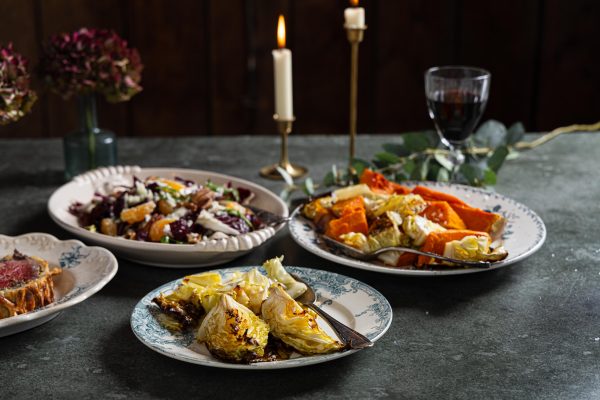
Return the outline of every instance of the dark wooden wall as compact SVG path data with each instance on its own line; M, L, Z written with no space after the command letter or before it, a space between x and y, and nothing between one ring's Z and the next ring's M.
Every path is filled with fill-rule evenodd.
M349 48L342 26L345 1L339 0L0 0L0 43L12 42L35 65L39 55L40 43L51 34L77 29L82 26L112 28L140 50L145 67L143 81L144 91L127 103L111 105L100 102L101 125L123 136L192 135L218 135L248 133L274 133L271 49L275 47L275 28L277 13L284 12L288 23L288 45L293 51L294 96L297 133L343 133L347 128ZM490 69L493 75L490 101L484 118L495 118L507 123L522 121L529 130L547 130L559 125L600 120L600 0L516 0L494 1L468 0L363 0L369 26L361 48L359 132L397 132L431 127L426 112L423 90L423 71L430 66L445 64L472 64ZM59 137L76 128L75 104L43 92L37 80L33 82L41 96L31 115L12 125L0 128L0 137Z

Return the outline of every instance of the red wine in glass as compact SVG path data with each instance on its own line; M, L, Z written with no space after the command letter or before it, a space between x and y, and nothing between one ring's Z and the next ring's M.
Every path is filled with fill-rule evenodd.
M454 180L459 169L465 159L462 148L467 138L471 135L484 111L489 94L491 75L488 71L480 68L464 66L445 66L431 68L425 72L425 89L429 115L433 121L442 142L449 150L448 159L452 165L449 179Z
M459 89L452 89L444 91L437 91L430 93L427 99L429 114L441 136L452 144L458 144L463 142L470 136L484 111L487 102L477 93Z

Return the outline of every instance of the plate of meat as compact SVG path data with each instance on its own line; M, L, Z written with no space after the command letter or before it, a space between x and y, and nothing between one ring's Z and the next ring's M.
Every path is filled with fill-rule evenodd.
M0 337L17 333L40 325L56 317L60 312L85 300L105 286L116 274L118 267L117 260L110 252L102 248L85 246L82 242L75 240L62 241L48 234L42 233L31 233L15 237L0 235Z

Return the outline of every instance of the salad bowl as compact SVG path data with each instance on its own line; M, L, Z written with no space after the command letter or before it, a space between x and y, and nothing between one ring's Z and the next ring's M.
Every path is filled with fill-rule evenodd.
M146 265L170 268L188 268L223 264L249 252L272 238L283 225L270 226L247 233L225 238L203 240L194 244L158 243L126 239L122 237L114 237L91 231L79 226L76 216L71 214L69 208L75 203L89 203L96 193L106 194L106 188L121 185L131 185L135 176L142 180L148 177L159 177L167 179L182 179L202 183L210 181L218 185L229 185L246 189L252 192L254 196L250 204L284 218L290 215L287 206L281 199L264 187L243 179L208 171L185 169L159 168L141 168L137 166L116 166L96 169L78 176L55 191L48 201L48 211L51 217L57 224L85 241L108 248L121 257Z

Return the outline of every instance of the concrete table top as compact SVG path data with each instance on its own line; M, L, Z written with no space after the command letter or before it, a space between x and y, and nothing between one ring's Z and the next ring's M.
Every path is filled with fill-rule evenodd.
M137 340L129 327L130 315L137 301L152 289L195 270L159 269L121 260L118 274L102 291L40 327L0 339L0 399L25 398L146 398L237 398L341 399L356 398L430 399L439 398L466 399L600 399L600 165L600 134L588 133L563 136L504 164L495 190L529 206L542 217L548 230L547 241L540 251L524 261L499 270L452 277L421 278L386 275L345 267L316 257L296 245L286 229L251 254L223 266L259 265L266 258L285 253L286 264L331 270L359 279L384 293L395 311L391 329L371 349L328 363L298 369L249 372L213 369L177 361L153 352ZM62 183L62 149L60 140L0 140L0 233L10 235L41 231L64 239L72 237L53 223L45 210L49 195ZM258 168L278 159L279 143L277 136L236 136L171 139L129 138L119 140L120 162L132 165L205 169L243 177L279 192L283 184L259 178ZM347 139L339 136L290 136L290 158L309 167L314 178L321 178L333 163L346 163ZM359 135L358 156L369 159L383 144L397 138L392 135Z

